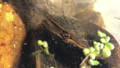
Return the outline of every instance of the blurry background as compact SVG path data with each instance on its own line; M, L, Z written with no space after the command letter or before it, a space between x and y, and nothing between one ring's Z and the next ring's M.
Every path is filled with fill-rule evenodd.
M94 5L94 9L97 11L101 12L106 26L106 29L110 31L108 32L110 32L116 37L120 44L120 9L119 8L120 4L120 0L96 0L95 4Z

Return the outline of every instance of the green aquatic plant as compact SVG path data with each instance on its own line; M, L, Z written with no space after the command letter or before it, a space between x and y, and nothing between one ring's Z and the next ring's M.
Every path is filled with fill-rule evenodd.
M109 58L111 56L111 52L115 47L114 46L110 41L110 37L105 34L104 32L98 31L97 34L100 38L100 39L99 43L98 41L93 41L93 46L86 48L83 49L83 52L86 57L85 56L85 60L84 58L81 64L80 63L81 67L82 68L89 68L89 64L91 66L98 66L100 63L101 62L96 59L98 57Z
M38 45L42 47L43 47L43 49L46 55L49 55L48 43L46 41L38 40Z
M37 51L33 52L33 55L36 55L41 53L42 52L43 52L47 55L51 54L49 52L48 43L45 41L39 40L37 41L38 45L39 46L43 48L43 50L35 50Z

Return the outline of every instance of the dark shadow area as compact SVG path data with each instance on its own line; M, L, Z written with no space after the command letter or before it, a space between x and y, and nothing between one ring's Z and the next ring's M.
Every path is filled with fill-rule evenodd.
M50 52L54 54L55 55L55 59L59 62L64 66L68 68L74 68L72 67L77 68L79 68L79 65L82 60L84 56L81 49L77 48L78 47L73 47L73 45L65 43L63 40L52 33L45 29L40 29L42 28L35 30L30 30L32 31L28 34L31 35L32 38L34 34L34 36L35 40L36 40L35 45L38 39L39 40L47 41L49 45L49 48ZM28 57L26 56L30 57L27 55L30 55L30 51L31 47L29 47L29 43L33 42L29 40L31 39L30 38L30 36L28 37L29 39L27 39L29 42L28 41L28 46L25 47L25 50L23 47L23 51L26 51L24 52L29 54L23 55L23 57ZM29 61L32 59L29 60L29 58L25 58L21 59L24 60L23 63L25 63L26 67L27 68L29 67L26 65L31 65L28 63L24 62L24 61L31 62L33 61ZM33 34L29 34L32 33L33 33ZM51 62L50 64L52 64Z
M33 37L32 39L31 34L29 31L26 36L25 40L22 47L21 58L19 62L19 64L18 68L35 68L35 58L32 54L35 50L34 45L31 44L33 44L32 41Z

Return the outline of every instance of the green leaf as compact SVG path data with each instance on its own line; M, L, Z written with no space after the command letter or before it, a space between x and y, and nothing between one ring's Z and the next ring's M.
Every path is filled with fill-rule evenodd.
M91 47L89 48L90 52L94 52L95 50L95 48L93 47Z
M39 46L43 46L43 44L44 44L42 40L38 40L38 44Z
M101 38L100 40L102 43L106 43L107 42L105 38Z
M44 49L45 54L48 55L50 54L48 49Z
M51 54L49 53L48 44L46 41L38 40L38 45L44 47L44 51L46 55L47 55Z
M96 66L100 64L100 62L96 60L95 59L93 65Z
M109 42L110 41L110 37L108 36L105 37L106 42Z
M98 46L96 46L94 47L96 51L100 51L100 47Z
M99 65L101 63L97 60L90 59L88 62L90 65L95 66Z
M98 36L102 38L102 37L106 37L106 34L100 31L97 32Z
M108 47L104 47L106 48L103 48L102 52L102 56L105 58L109 58L111 56L111 52L109 48Z
M113 50L115 48L113 44L109 42L104 44L106 45L105 46L109 48L111 50Z
M100 46L100 42L94 41L93 44L95 46Z
M84 48L83 51L84 54L86 55L90 53L90 52L89 48Z
M43 46L44 48L48 48L48 43L45 41L43 41Z
M104 48L104 44L101 43L100 45L100 49L103 49Z
M100 52L101 51L95 51L92 53L96 56L99 56Z
M102 43L94 41L93 43L94 45L95 50L100 51L100 44Z
M90 53L90 57L91 59L95 59L96 57L97 56L93 53Z

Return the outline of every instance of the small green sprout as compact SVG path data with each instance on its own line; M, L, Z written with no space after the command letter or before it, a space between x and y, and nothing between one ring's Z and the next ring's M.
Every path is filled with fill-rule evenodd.
M93 47L91 47L89 48L90 52L94 52L95 50L95 48Z
M114 50L114 48L115 48L113 44L109 42L110 41L110 37L106 35L106 34L100 31L99 31L97 33L100 38L100 42L97 42L97 41L93 41L93 47L92 46L88 48L85 48L83 49L83 52L86 56L85 59L83 60L85 62L85 60L88 60L88 64L92 66L96 66L99 65L101 63L98 60L96 60L97 57L109 58L111 56L111 51ZM83 65L83 66L81 66L81 68L88 68L86 67L87 66L87 64L85 64L86 66ZM83 63L81 64L82 65ZM89 60L88 59L89 59Z
M108 36L105 37L106 42L109 42L110 41L110 37Z
M111 56L111 52L109 48L108 47L105 47L104 49L103 47L102 54L104 58L109 58Z
M96 57L97 56L93 53L90 53L90 57L91 59L95 59Z
M102 37L106 37L106 34L100 31L97 31L98 36L102 38Z
M44 44L42 40L38 40L38 44L39 46L43 46Z
M102 42L100 45L100 49L103 49L104 48L104 44Z
M100 40L102 43L106 43L107 42L105 38L101 38Z
M101 51L95 51L92 53L96 56L99 56L100 52Z
M90 65L95 66L99 65L101 63L97 60L90 59L88 62Z
M99 40L103 43L106 43L110 41L110 37L108 36L104 37L103 37Z
M100 42L94 41L93 44L95 46L99 46L100 44Z
M44 49L45 54L48 55L50 54L48 49L46 49L48 48Z
M38 40L38 45L44 48L44 51L46 55L49 55L48 43L46 41Z
M100 42L98 42L94 41L93 43L95 50L99 51L100 49Z
M84 54L86 55L90 53L90 52L89 48L84 48L83 51Z
M113 50L115 48L113 44L109 42L104 44L106 45L105 46L109 48L111 50Z
M48 48L48 43L45 41L43 41L43 46L44 48Z

